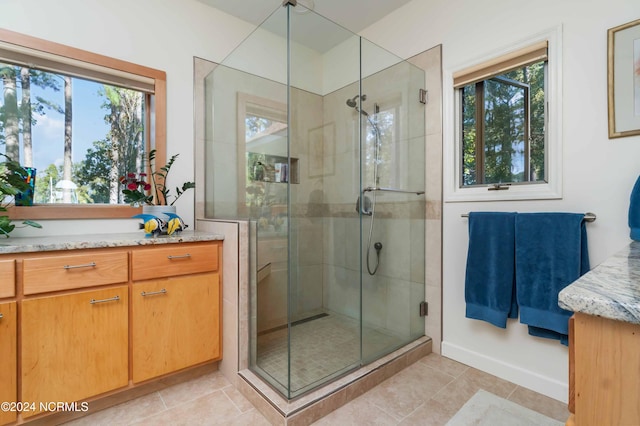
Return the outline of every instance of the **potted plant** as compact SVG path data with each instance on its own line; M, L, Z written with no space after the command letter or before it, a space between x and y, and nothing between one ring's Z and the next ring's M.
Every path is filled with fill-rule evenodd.
M0 162L0 235L7 237L16 227L6 213L7 207L13 203L16 195L23 193L31 188L28 182L29 173L21 165L4 154L0 154L0 156L4 157L4 161ZM21 222L27 226L41 228L41 224L28 220Z
M180 187L175 188L175 195L171 193L166 184L166 180L171 168L179 154L173 155L165 165L155 171L154 165L156 150L151 150L148 154L150 177L148 182L146 173L128 173L119 180L124 187L123 192L125 201L133 206L142 205L143 214L132 217L143 219L144 223L143 227L148 236L163 234L171 235L175 232L179 232L187 227L180 217L176 215L175 202L189 189L195 188L195 182L186 182Z
M124 201L132 205L153 206L173 206L176 201L189 189L195 188L195 182L186 182L180 187L175 188L176 194L172 195L166 184L166 180L172 166L179 154L173 155L166 164L158 170L154 170L154 165L156 150L154 149L149 151L148 158L150 173L150 180L147 182L147 173L128 173L124 176L120 177L120 182L123 186ZM168 202L172 197L172 202Z

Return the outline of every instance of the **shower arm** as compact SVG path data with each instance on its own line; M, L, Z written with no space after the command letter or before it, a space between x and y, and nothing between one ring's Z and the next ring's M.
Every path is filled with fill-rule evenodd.
M364 193L367 192L372 192L376 191L385 192L392 192L399 193L412 194L421 195L425 194L425 191L409 191L391 188L387 188L375 187L368 186L370 187L365 187L362 192Z

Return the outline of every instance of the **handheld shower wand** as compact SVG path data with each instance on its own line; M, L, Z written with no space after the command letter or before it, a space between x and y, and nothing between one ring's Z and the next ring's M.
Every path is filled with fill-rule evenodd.
M377 242L373 245L376 252L376 263L373 269L370 264L370 254L372 243L372 237L375 217L376 197L376 192L374 191L372 201L362 193L358 198L356 205L356 209L359 214L371 216L369 227L366 255L366 261L367 271L370 275L374 275L377 271L380 264L380 253L382 249L382 243ZM346 100L347 106L354 109L366 118L373 130L374 134L374 168L373 172L374 186L379 186L378 165L380 158L380 146L381 138L380 131L375 120L364 110L359 107L357 101L359 97L361 102L366 100L366 95L357 95L352 98ZM375 103L375 113L379 113L379 107Z

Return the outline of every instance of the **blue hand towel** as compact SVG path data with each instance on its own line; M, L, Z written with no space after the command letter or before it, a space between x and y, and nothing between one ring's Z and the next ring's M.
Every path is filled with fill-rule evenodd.
M467 259L465 285L466 317L486 321L498 327L506 328L507 318L517 318L518 309L515 297L514 263L515 259L515 213L491 212L470 212L469 217L469 245Z
M640 178L639 176L632 190L630 198L630 205L628 215L628 222L630 229L630 238L637 241L640 241Z
M573 313L558 307L558 293L564 288L589 270L586 229L584 221L584 214L564 213L525 213L517 215L515 222L516 246L515 251L517 300L520 308L520 322L529 325L529 335L559 339L563 344L567 344L568 320Z

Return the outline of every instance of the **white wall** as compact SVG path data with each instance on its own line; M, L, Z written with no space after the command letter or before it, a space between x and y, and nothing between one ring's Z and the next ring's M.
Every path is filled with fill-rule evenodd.
M445 203L443 213L443 333L443 353L557 398L565 399L567 353L564 346L527 336L524 326L512 322L506 332L464 317L464 272L467 242L467 223L459 215L470 210L567 211L594 211L599 217L589 228L591 263L595 266L628 242L627 215L629 192L640 171L640 137L607 140L606 29L638 18L638 0L612 0L605 2L585 2L574 0L541 0L536 2L517 0L415 0L362 32L363 36L402 57L407 58L442 43L446 94L450 95L450 73L457 65L557 25L563 24L564 120L564 199L555 201L472 203ZM193 55L220 62L254 27L195 1L157 0L60 0L53 2L30 0L3 0L0 27L167 71L168 83L168 154L181 153L169 181L177 183L193 179ZM44 230L36 231L39 235L69 232L96 232L96 225L104 232L114 229L113 223L87 222L80 226L75 222L53 222ZM193 192L179 201L181 214L193 223ZM446 149L451 149L452 129L445 126ZM451 111L444 111L445 124L451 123Z
M464 317L464 274L468 241L467 221L459 215L473 210L532 211L590 211L597 214L597 221L588 225L590 255L592 268L629 243L627 217L630 191L640 172L640 136L609 140L607 136L607 29L637 19L640 11L637 0L613 0L606 2L585 2L570 0L546 0L536 1L496 0L477 2L470 0L415 0L362 32L363 36L405 58L442 42L443 52L445 106L452 104L451 71L461 64L558 25L563 26L563 130L564 150L563 173L563 200L468 203L444 203L443 211L443 354L475 366L561 400L567 400L567 349L558 343L528 336L524 325L511 321L505 331L480 321L469 320ZM452 111L444 109L445 150L453 150Z
M33 0L2 0L0 17L0 27L25 34L166 71L167 75L167 155L180 154L169 176L169 186L180 185L185 181L194 179L193 90L193 55L219 62L253 30L253 26L198 2L181 0L58 0L54 2ZM137 220L113 221L40 221L44 226L43 230L17 229L12 235L47 235L69 233L131 231L137 229ZM194 224L193 200L194 192L190 191L177 202L179 214L190 224Z

